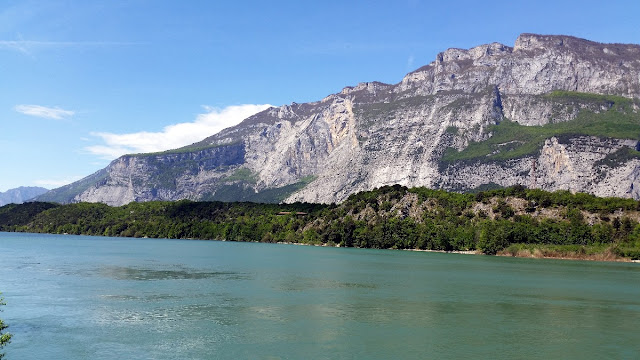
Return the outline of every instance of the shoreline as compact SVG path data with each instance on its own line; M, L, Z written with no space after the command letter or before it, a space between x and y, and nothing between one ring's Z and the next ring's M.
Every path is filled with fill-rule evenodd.
M636 260L629 258L620 257L610 252L601 252L590 254L571 252L560 253L546 249L534 248L533 251L526 249L518 250L516 253L510 252L506 249L500 251L494 255L483 254L480 250L455 250L451 251L424 249L399 249L389 248L377 250L394 250L418 252L459 254L468 255L479 255L539 259L577 260L588 261L615 262L623 262L640 264L640 259ZM314 243L288 242L274 242L270 244L328 247L341 248L340 244ZM217 239L195 239L191 238L171 239L167 240L185 240L214 241L229 242L229 240ZM62 234L40 233L33 233L37 234L62 235L72 236L76 234ZM8 233L17 233L30 234L27 232L10 232ZM268 243L270 242L252 241L256 243ZM369 249L367 248L351 247L355 249ZM92 235L78 234L81 236L96 236ZM136 239L134 236L130 238Z
M506 257L540 259L549 259L587 261L616 262L621 262L640 263L640 260L636 260L620 257L608 257L607 254L600 253L591 255L586 255L574 254L577 256L549 256L542 254L520 254L514 255L507 253L504 250L493 256ZM477 250L457 251L431 250L417 249L400 249L407 251L442 253L473 255L481 255L492 256L484 254Z
M478 250L456 250L452 251L424 249L396 249L391 248L379 250L395 250L417 252L440 253L471 255L480 255L506 257L540 259L552 259L563 260L586 261L615 262L624 262L640 264L640 260L636 260L620 257L614 254L608 253L597 253L588 255L576 253L571 253L555 256L548 253L546 254L541 250L532 252L528 251L520 251L515 254L508 253L506 249L501 251L494 255L488 255L484 254ZM325 243L319 244L288 242L278 242L275 244L308 246L325 247L331 247L340 248L340 244L330 245ZM353 247L357 250L362 248Z
M619 262L636 263L640 263L640 260L635 260L627 258L619 257L609 257L605 254L582 255L570 256L556 256L536 255L532 254L528 255L514 255L506 253L499 253L494 256L520 258L543 259L572 260L575 261L588 261L611 262Z
M477 250L456 250L450 251L442 250L420 249L395 249L398 250L409 251L420 252L441 253L459 254L472 255L485 255L483 254Z

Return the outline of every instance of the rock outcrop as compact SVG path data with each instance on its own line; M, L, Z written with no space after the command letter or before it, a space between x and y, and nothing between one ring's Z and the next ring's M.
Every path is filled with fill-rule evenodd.
M572 37L522 34L513 47L495 43L468 49L449 49L437 55L435 61L408 74L396 85L371 82L346 88L317 102L286 105L261 112L232 127L188 147L163 153L125 156L112 162L104 171L76 184L50 192L47 199L61 201L93 201L117 205L135 201L190 199L203 200L303 201L328 203L342 201L352 193L386 185L424 186L464 191L488 184L503 186L519 184L550 190L563 189L590 192L598 195L639 197L637 186L640 160L632 156L613 158L612 154L636 147L638 133L620 137L573 136L549 137L536 153L498 161L470 161L443 164L442 157L448 147L463 151L470 143L483 141L492 136L491 127L507 119L522 125L536 126L573 120L583 112L595 114L607 112L614 104L602 100L590 101L587 95L572 98L552 96L557 91L619 96L629 100L628 115L637 117L640 94L640 45L602 44Z

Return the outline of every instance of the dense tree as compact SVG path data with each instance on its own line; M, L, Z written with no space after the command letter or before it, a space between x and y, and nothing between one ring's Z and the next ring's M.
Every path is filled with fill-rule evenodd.
M352 195L342 204L273 204L206 202L189 201L133 203L119 207L82 203L65 205L37 203L0 207L0 231L15 231L108 236L193 239L210 239L236 241L283 242L336 245L352 247L442 250L479 250L488 254L495 254L515 244L530 244L538 246L598 246L611 249L619 255L634 258L640 257L640 228L633 213L640 207L640 202L631 199L601 198L586 194L573 194L567 191L547 192L537 189L527 189L521 186L479 192L475 194L462 194L424 188L407 188L396 184Z

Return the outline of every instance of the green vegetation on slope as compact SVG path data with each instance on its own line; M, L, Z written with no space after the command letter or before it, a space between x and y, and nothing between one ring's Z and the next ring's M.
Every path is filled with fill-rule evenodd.
M128 154L123 156L146 157L164 155L175 155L191 153L198 152L211 149L228 146L232 146L240 144L240 142L234 142L226 144L218 145L220 144L207 144L202 141L197 143L196 143L179 148L156 152Z
M203 196L203 200L213 201L236 202L273 203L279 203L295 192L300 190L316 179L316 176L307 176L295 183L276 188L270 188L257 192L251 187L245 184L255 184L257 178L247 169L238 169L235 173L228 177L223 179L226 184L220 186L214 194L207 194ZM237 183L228 183L236 180Z
M227 177L222 179L226 182L240 181L251 184L255 184L259 178L258 174L254 173L249 169L245 168L238 168L234 173Z
M95 173L71 184L60 187L35 198L39 201L53 202L62 203L67 203L72 202L75 196L82 193L95 184L105 180L108 176L106 169L101 169Z
M489 161L497 161L513 159L533 154L543 146L545 140L553 136L577 136L581 135L623 139L640 139L640 114L632 108L633 100L618 96L589 94L563 91L555 91L544 96L549 99L564 106L573 106L577 104L589 104L599 106L606 109L600 112L595 112L584 109L580 110L577 117L573 120L565 122L547 124L542 126L524 126L514 122L506 120L497 125L490 126L488 130L493 133L491 138L481 142L472 143L461 152L449 147L445 152L442 161L448 163L456 161L474 160Z
M635 259L640 258L640 202L631 199L601 198L586 194L572 194L567 191L550 192L526 189L520 186L471 194L461 194L423 188L410 189L396 185L351 195L344 203L337 205L304 204L276 204L201 202L188 201L135 203L120 207L86 203L63 205L33 203L0 208L0 214L20 214L20 221L10 221L0 215L0 231L13 231L160 238L211 239L238 241L279 242L337 245L351 247L437 250L444 251L480 251L486 254L507 253L514 254L534 248L557 253L569 252L585 255L598 252Z

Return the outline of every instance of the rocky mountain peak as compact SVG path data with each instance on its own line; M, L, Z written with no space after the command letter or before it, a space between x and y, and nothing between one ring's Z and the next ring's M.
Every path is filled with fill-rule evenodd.
M589 41L568 36L560 35L543 35L527 33L522 33L516 40L514 47L514 51L524 51L541 50L546 51L550 49L561 47L571 48L576 42L587 43L593 43Z
M473 47L475 48L467 49L451 48L438 54L434 63L436 65L442 65L445 63L455 61L476 61L491 56L510 54L513 50L511 47L498 43L493 43Z
M603 57L619 57L637 61L640 54L640 45L632 44L607 44L601 43L566 35L543 35L524 33L519 36L516 41L514 47L514 51L533 51L537 50L547 52L559 52L572 53L586 57L591 57L593 61Z
M400 91L412 90L422 94L436 94L443 91L484 92L486 88L496 86L505 94L541 94L556 90L565 90L604 94L617 94L631 98L640 97L640 79L634 79L632 75L640 71L640 46L623 44L605 44L563 35L547 35L523 34L518 37L513 48L499 43L481 45L467 50L452 48L438 54L433 62L410 73L404 78L399 86Z

